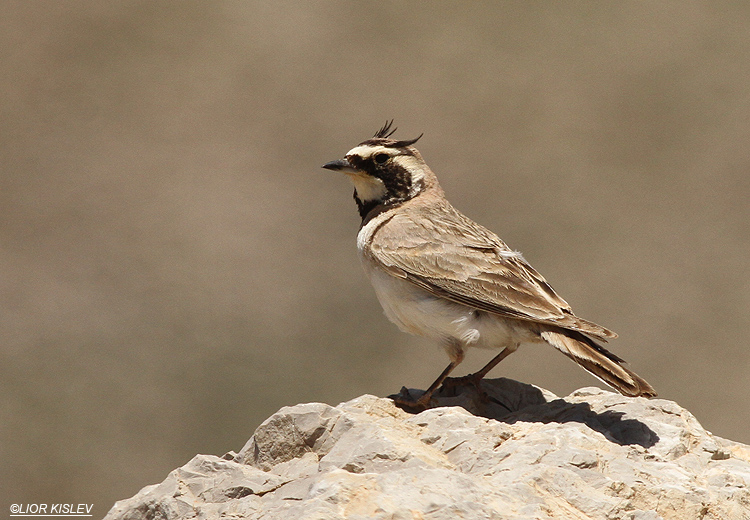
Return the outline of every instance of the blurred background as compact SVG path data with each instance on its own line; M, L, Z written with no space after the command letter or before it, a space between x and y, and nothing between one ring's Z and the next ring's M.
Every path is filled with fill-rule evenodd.
M198 454L239 450L262 420L281 407L314 400L335 404L366 393L385 396L405 385L425 388L447 364L447 356L433 344L401 333L386 320L358 261L355 244L359 221L348 179L320 168L374 133L386 119L395 118L400 139L425 133L418 146L455 206L522 252L579 314L621 334L610 346L666 398L689 408L712 433L750 443L750 348L750 153L750 4L739 2L592 3L588 2L418 3L388 2L7 1L0 3L0 415L0 474L4 503L43 502L95 503L95 517ZM561 396L599 382L551 348L526 346L491 373L543 386ZM458 375L482 366L494 353L473 350Z

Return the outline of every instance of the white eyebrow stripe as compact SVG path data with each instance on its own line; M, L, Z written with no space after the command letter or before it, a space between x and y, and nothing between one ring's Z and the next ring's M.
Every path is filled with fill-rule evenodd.
M356 155L363 158L369 157L375 154L380 152L387 153L394 149L379 145L361 145L354 148L347 152L346 156L352 155Z

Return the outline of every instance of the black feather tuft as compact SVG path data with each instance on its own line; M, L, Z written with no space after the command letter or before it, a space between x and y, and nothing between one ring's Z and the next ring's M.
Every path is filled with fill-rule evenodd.
M387 138L391 136L398 129L396 128L391 129L394 121L392 118L390 121L386 120L385 125L379 129L374 136L374 138Z
M392 128L393 120L387 121L382 128L375 134L373 138L363 141L360 145L373 144L371 145L377 144L392 148L405 148L414 144L424 135L422 134L415 138L406 140L401 140L389 139L395 132L398 128Z
M388 145L391 147L396 148L403 148L411 145L417 142L424 134L422 133L417 137L413 139L406 140L396 141Z

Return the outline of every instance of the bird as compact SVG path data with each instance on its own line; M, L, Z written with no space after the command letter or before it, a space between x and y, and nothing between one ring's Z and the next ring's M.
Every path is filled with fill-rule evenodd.
M500 349L499 353L479 371L459 379L472 383L480 390L479 382L498 364L522 344L549 344L605 383L627 397L653 397L657 394L648 382L623 365L625 361L600 344L618 336L613 331L575 315L570 306L525 259L522 254L509 248L495 233L468 218L450 204L435 175L414 145L422 137L400 140L391 137L396 130L390 119L373 136L348 151L343 158L326 163L323 168L345 174L354 184L354 197L361 220L357 238L359 257L387 318L405 332L431 339L443 346L451 362L420 397L396 396L397 404L418 409L428 408L433 394L463 360L468 348Z

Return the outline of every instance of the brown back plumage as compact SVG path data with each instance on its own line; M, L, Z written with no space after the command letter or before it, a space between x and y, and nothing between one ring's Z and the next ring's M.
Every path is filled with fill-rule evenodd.
M591 335L603 340L616 337L614 332L574 315L570 307L552 288L543 277L526 262L520 254L513 251L492 232L470 220L452 207L445 199L439 198L426 208L424 204L405 204L373 234L369 250L374 259L385 269L438 296L501 316L567 328Z

